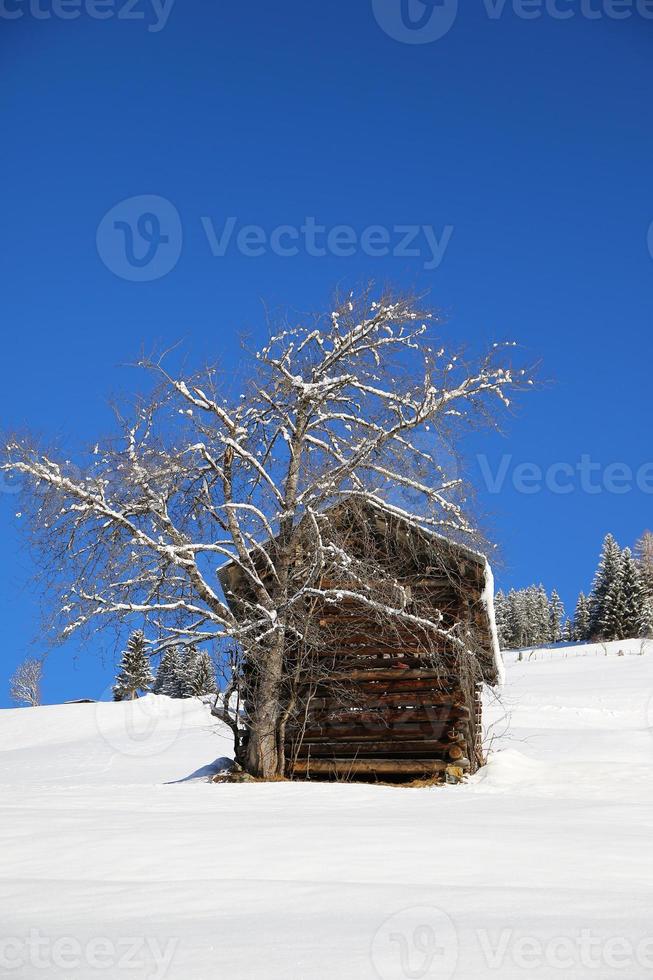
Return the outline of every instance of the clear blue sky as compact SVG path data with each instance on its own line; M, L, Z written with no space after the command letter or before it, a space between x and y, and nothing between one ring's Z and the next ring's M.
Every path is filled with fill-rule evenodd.
M479 503L502 554L496 578L504 588L541 580L570 603L589 584L602 538L609 529L626 545L653 521L651 492L586 493L579 484L568 494L516 492L512 466L522 462L578 464L584 454L602 465L623 461L635 470L653 458L650 436L653 265L646 238L653 219L651 93L653 89L653 22L635 13L628 19L577 16L524 20L507 4L500 18L490 18L481 0L464 0L449 33L430 43L404 43L396 38L399 0L373 0L177 1L160 31L151 4L138 0L145 20L97 19L84 6L79 18L37 17L26 0L5 0L3 8L23 16L0 20L0 70L4 357L0 397L2 426L25 426L70 445L85 444L110 427L109 396L139 386L138 374L123 365L145 347L183 339L192 360L219 357L229 366L238 356L237 331L265 332L262 304L312 309L324 304L335 283L354 284L372 277L425 288L452 317L447 333L476 345L508 337L518 339L554 382L523 400L503 435L475 441L494 469L504 452L514 457L501 493L481 492ZM312 255L244 254L231 244L223 257L212 254L201 218L210 218L218 234L229 216L271 232L281 224L299 228L309 217L330 228L416 224L453 232L437 269L422 238L419 255ZM172 203L182 222L167 245L172 271L151 281L129 281L100 259L96 239L103 216L125 198L156 194ZM0 496L0 620L3 626L2 677L26 654L38 653L38 600L27 583L32 570L19 533L15 497L3 492ZM100 695L111 679L113 649L78 652L74 643L50 655L45 699ZM111 240L100 230L100 251L112 266ZM6 683L0 678L0 704L6 703Z

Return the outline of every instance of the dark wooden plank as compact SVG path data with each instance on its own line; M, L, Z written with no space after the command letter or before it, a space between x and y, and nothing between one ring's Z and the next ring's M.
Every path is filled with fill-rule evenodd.
M386 727L348 727L319 729L315 728L306 730L303 738L313 744L318 744L322 742L349 741L355 741L362 744L367 741L392 739L393 744L401 743L406 740L425 738L453 741L455 734L446 722L442 724L415 723L406 725L398 729L390 730ZM293 737L289 735L286 742L287 746L293 745ZM300 733L295 733L294 739L295 743L300 737Z
M384 692L380 687L378 691L368 690L353 707L360 707L366 709L389 705L422 708L428 708L440 706L456 709L466 707L453 699L454 695L447 693L415 691ZM314 697L310 702L310 712L329 710L335 711L344 710L348 707L341 696Z
M380 681L394 684L397 681L406 681L414 678L449 683L459 683L459 678L454 674L427 667L415 668L399 668L390 664L386 667L356 668L336 674L331 678L335 681Z
M397 740L387 739L379 741L326 741L322 742L304 741L296 754L298 758L350 757L366 757L370 755L393 756L409 755L417 757L424 756L449 756L451 752L460 757L464 755L464 747L446 741L425 739L419 740ZM291 746L288 746L289 755L292 755Z
M347 725L366 726L370 724L390 727L399 723L421 722L446 724L454 728L454 722L462 720L471 721L469 709L447 705L429 706L424 705L400 707L384 705L373 711L368 705L365 709L350 709L342 706L327 710L309 710L305 716L298 717L297 724L289 727L299 727L304 724L308 727L343 724Z
M405 760L379 759L367 760L335 759L333 760L299 760L292 766L293 774L337 775L345 776L352 775L386 775L423 776L433 775L443 772L450 763L443 760Z
M446 693L450 698L461 697L459 686L444 682L440 677L406 677L400 672L386 672L386 676L375 675L370 679L362 679L343 674L320 682L311 686L299 686L299 695L310 694L314 698L325 698L334 697L340 701L344 692L351 697L356 697L365 702L368 695L376 695L380 692L403 692L420 693L426 698L425 692L439 696Z

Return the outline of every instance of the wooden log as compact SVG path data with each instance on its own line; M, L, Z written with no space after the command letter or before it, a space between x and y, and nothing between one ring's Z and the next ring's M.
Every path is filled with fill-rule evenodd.
M358 670L393 670L402 671L409 670L428 671L437 676L441 673L445 676L457 676L454 672L434 665L430 657L420 657L398 653L365 654L359 655L346 653L342 655L338 654L319 657L319 666L315 665L314 670L332 671L343 674ZM307 675L312 677L312 672Z
M407 731L420 731L413 726L420 725L424 729L433 730L437 727L444 730L452 728L453 719L450 712L414 708L396 711L392 713L380 712L342 712L337 715L309 715L304 726L293 726L288 728L289 735L302 730L320 733L339 732L349 729L374 732L385 731L396 733Z
M409 760L375 759L366 760L354 759L312 760L296 760L292 768L293 774L340 775L402 775L407 776L434 775L444 771L449 763L442 760Z
M357 666L349 670L341 668L338 662L336 672L324 679L324 683L353 683L378 681L394 685L397 682L403 683L412 679L429 681L433 687L435 682L450 683L458 683L460 679L456 675L425 667L399 667L394 663L388 662L388 666L378 666L379 660L372 660L370 667L366 664L362 669ZM311 685L299 685L300 689Z
M359 745L369 741L392 740L393 744L401 744L405 741L409 741L417 739L434 739L451 744L453 740L448 737L446 724L439 725L433 724L412 724L391 732L387 727L379 727L375 729L358 727L318 729L306 730L303 741L312 744L320 744L325 742L354 741ZM301 737L297 734L294 740L290 735L286 741L286 746L292 746Z
M399 642L385 643L380 638L376 640L360 638L357 642L349 644L338 642L315 652L311 655L321 659L370 656L379 657L383 656L394 657L412 657L422 660L427 659L435 655L442 656L446 649L445 644L417 646L413 644L403 644Z
M445 724L453 730L461 723L470 721L469 710L463 706L441 705L428 705L396 706L384 704L376 707L366 704L364 708L341 706L335 708L323 709L312 706L305 715L299 715L296 724L290 724L289 729L304 727L321 727L340 724L360 726L374 725L390 727L401 723L420 722Z
M412 677L404 678L401 671L396 672L385 672L392 677L375 677L371 680L358 680L342 674L338 679L328 679L313 686L313 698L326 698L333 697L341 701L344 692L365 702L369 694L405 692L423 694L426 698L431 693L439 696L447 693L450 698L461 697L459 689L436 678ZM311 693L311 688L299 688L299 696Z
M382 688L377 689L373 688L360 698L360 703L351 704L353 708L361 707L365 709L390 705L424 708L438 706L448 707L454 709L466 707L459 702L452 700L455 696L450 693L428 692L417 690L383 692ZM342 697L327 696L313 698L310 702L310 711L329 710L337 711L346 709L347 705L343 703Z
M288 757L307 758L328 758L332 757L365 758L372 756L389 757L409 756L416 758L445 758L458 759L465 756L464 747L437 740L397 741L391 739L376 741L331 741L303 743L295 753L292 746L286 746Z
M381 681L390 683L396 681L404 681L410 679L427 679L445 682L459 681L456 675L435 669L424 667L403 667L390 666L370 669L354 669L335 675L335 680L370 681Z

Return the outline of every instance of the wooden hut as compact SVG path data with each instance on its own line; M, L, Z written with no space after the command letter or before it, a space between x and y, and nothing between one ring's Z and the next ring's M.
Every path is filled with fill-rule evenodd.
M312 615L315 627L311 641L310 667L301 666L297 649L288 648L288 659L299 664L286 727L285 748L289 778L406 781L436 777L456 779L484 764L481 742L481 691L483 684L494 685L501 679L502 667L493 615L493 581L488 563L481 554L411 522L398 510L358 501L345 501L328 523L346 537L348 554L359 552L363 567L369 557L369 568L388 571L388 580L401 583L415 612L415 622L403 623L383 617L383 603L372 613L351 598L343 587L341 598L314 605ZM228 600L235 610L246 588L240 568L234 562L222 569L221 580ZM419 625L420 618L441 619L437 635Z

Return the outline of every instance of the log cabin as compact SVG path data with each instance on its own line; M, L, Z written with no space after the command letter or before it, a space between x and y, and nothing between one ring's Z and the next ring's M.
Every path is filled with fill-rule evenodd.
M349 498L329 511L328 531L337 538L337 546L353 556L358 587L365 576L373 608L360 602L344 580L330 581L324 575L319 583L328 600L318 595L305 612L307 647L287 644L288 675L293 679L287 691L285 737L286 775L292 779L322 779L410 782L418 780L456 781L482 767L481 691L484 685L494 686L502 680L502 665L493 613L493 578L484 555L415 523L399 509ZM219 576L228 602L238 616L248 591L246 577L237 562L223 566ZM407 622L391 614L400 587L408 615ZM437 631L422 626L423 621L438 623ZM255 671L251 669L249 684L255 685Z

